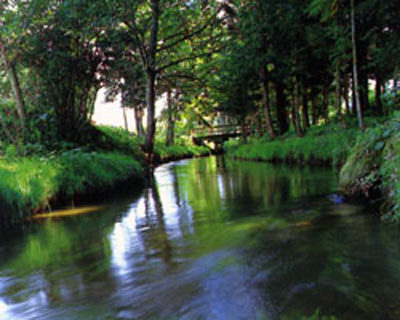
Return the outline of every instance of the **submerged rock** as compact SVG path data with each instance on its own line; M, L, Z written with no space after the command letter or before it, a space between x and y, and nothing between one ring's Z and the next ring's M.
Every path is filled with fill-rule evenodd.
M342 204L344 203L346 199L345 200L345 196L342 196L344 195L333 193L335 194L331 194L327 196L328 199L335 204Z

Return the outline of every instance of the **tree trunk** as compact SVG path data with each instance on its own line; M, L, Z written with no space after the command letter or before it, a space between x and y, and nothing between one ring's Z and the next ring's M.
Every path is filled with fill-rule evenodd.
M369 49L370 45L368 41L364 39L357 39L356 37L355 43L356 47L357 61L358 85L358 89L359 93L361 110L363 111L363 114L370 109L369 100L368 71L366 68L369 62L368 59ZM357 32L357 27L355 27L355 32Z
M357 117L356 96L356 92L354 80L354 74L352 70L351 88L351 94L352 104L351 113L353 117Z
M247 132L245 116L242 116L240 120L242 129L242 138L243 142L247 143Z
M302 101L303 99L302 106L302 118L303 126L304 130L308 129L310 126L308 111L308 95L306 90L303 90Z
M151 165L153 160L154 142L156 125L155 116L155 101L156 97L155 86L155 72L148 72L146 76L147 77L146 90L147 117L147 121L145 150L148 155Z
M126 111L126 107L124 106L122 106L123 115L124 125L126 131L129 131L128 125L128 121Z
M278 122L279 134L283 134L289 130L289 125L286 110L286 104L287 102L286 97L284 91L284 86L281 82L277 81L275 86L276 96L276 106L277 118Z
M341 90L340 73L339 64L336 65L335 76L335 97L337 113L340 119L342 118L342 112L341 107L342 103L341 98Z
M0 41L0 52L3 59L4 63L10 82L13 94L16 104L16 110L20 123L20 128L22 132L22 139L24 138L26 129L25 122L25 104L20 84L18 76L16 69L15 64L9 61L6 53L5 48Z
M174 107L171 96L171 90L172 89L168 88L167 93L167 114L168 120L167 124L166 145L169 146L174 144L174 132L175 126Z
M349 116L350 116L349 96L349 77L347 73L346 73L344 77L343 94L343 99L344 99L346 115Z
M154 141L156 129L155 114L155 106L156 94L155 90L156 70L157 39L158 35L159 14L159 0L151 0L152 18L151 30L146 69L146 93L147 115L147 128L145 148L149 162L150 174L154 168Z
M383 115L382 101L381 97L382 91L382 82L380 77L378 76L376 76L375 93L375 102L376 106L375 107L375 111L376 115L381 116Z
M264 105L265 119L265 125L271 140L273 140L276 138L276 134L273 127L271 115L270 110L269 86L265 68L263 68L260 73L260 77L262 85L263 101Z
M317 98L317 94L314 89L313 91L312 89L311 93L312 97L311 95L312 113L312 125L316 125L317 123L318 117L317 110L318 112Z
M335 87L336 107L338 116L342 124L343 128L346 128L346 125L345 120L343 116L342 109L342 103L341 96L342 98L341 91L341 85L340 72L339 65L337 62L335 73Z
M359 89L358 80L358 73L357 68L358 70L357 57L356 39L355 18L355 13L354 0L350 0L351 8L351 40L352 44L353 66L353 79L354 77L353 86L353 90L355 94L355 100L358 120L360 129L363 131L365 130L365 125L363 115L363 111L362 113L358 87Z
M293 120L295 128L296 133L299 137L303 136L303 131L300 124L299 108L300 104L300 86L298 78L296 76L295 85L294 103L293 108Z
M143 126L143 117L144 113L141 107L137 106L135 106L134 109L134 115L135 119L136 131L137 135L142 138L145 138L146 135Z
M325 120L325 124L329 122L328 109L328 89L326 85L325 84L322 90L322 101L320 114L322 115L324 120Z
M23 135L24 135L25 127L25 105L23 97L22 92L17 74L16 69L14 65L12 65L9 70L10 80L12 88L16 102L16 109L20 120L21 130L23 131Z
M359 94L360 100L361 110L362 110L364 114L370 108L369 104L368 91L368 73L364 70L360 70L362 71L358 71ZM366 65L368 63L366 58L363 57L361 60L361 63L358 63L358 67Z

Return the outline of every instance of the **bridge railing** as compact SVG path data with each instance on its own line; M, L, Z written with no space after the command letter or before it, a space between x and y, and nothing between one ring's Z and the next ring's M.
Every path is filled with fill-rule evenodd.
M242 127L237 125L216 125L218 126L208 127L197 127L192 130L192 135L195 137L213 136L224 135L228 134L241 133L242 131Z

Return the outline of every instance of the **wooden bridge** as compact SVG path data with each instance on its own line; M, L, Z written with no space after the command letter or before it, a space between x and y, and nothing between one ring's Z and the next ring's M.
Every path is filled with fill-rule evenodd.
M192 130L192 138L193 142L197 145L204 145L204 143L214 143L216 149L218 150L222 146L225 141L229 140L229 138L239 137L243 135L243 128L246 132L246 136L247 135L254 132L254 129L249 126L244 127L237 125L217 125L219 126L205 127L198 127Z

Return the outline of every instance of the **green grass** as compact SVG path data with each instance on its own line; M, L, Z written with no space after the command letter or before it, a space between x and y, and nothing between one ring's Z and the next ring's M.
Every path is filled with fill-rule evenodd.
M144 140L139 138L135 135L133 135L121 128L102 126L97 129L102 133L101 142L96 146L105 149L116 150L123 153L132 155L144 162L144 153L142 152ZM166 146L163 141L156 141L154 148L155 158L158 162L163 162L188 157L201 156L210 154L210 150L206 147L196 146L192 144L185 139L179 139L176 145Z
M192 157L208 155L210 154L210 150L207 148L202 146L198 146L186 144L167 146L164 144L156 142L154 151L157 160L161 162L178 159L186 157Z
M305 163L314 163L318 161L335 165L343 165L340 172L339 183L342 190L349 195L360 196L372 199L383 194L384 201L382 210L384 218L400 223L400 112L393 114L392 119L384 118L373 118L367 119L368 128L365 133L361 133L354 125L350 128L344 129L339 125L333 124L312 128L308 131L305 137L300 138L291 133L272 141L267 138L252 139L246 144L233 140L224 145L228 156L242 159L272 161L278 160Z
M38 209L44 208L56 197L71 198L73 194L105 190L127 179L142 179L142 168L139 162L130 156L117 153L83 152L79 150L71 150L58 155L53 155L49 157L29 157L0 160L0 196L4 204L17 213L12 220L21 220L25 214Z
M327 126L311 128L304 137L298 137L293 134L289 134L272 141L267 138L252 139L248 143L244 144L237 141L230 141L225 144L225 149L228 155L237 158L253 160L274 161L278 160L305 163L310 163L321 162L330 163L335 165L344 163L349 155L358 132L356 128L344 129L339 125L332 124Z
M400 222L400 113L395 113L393 118L366 130L364 134L358 136L357 140L346 163L343 167L340 173L340 186L346 193L360 195L367 197L373 197L374 193L378 192L383 195L386 200L383 204L384 218L397 222Z
M119 128L107 126L100 126L95 128L100 132L100 136L98 140L92 149L113 151L131 155L138 160L143 161L144 159L144 155L142 151L142 147L144 140L122 128Z
M129 179L142 179L144 175L145 158L142 150L143 141L123 129L108 127L97 127L95 133L95 138L91 143L81 147L60 144L60 149L54 152L41 148L41 152L33 152L24 157L17 157L13 150L6 152L4 157L0 159L0 196L1 202L7 211L13 212L11 220L20 220L33 211L45 208L53 201L62 199L67 200L73 198L77 194L83 194L97 192L110 189L120 183ZM167 147L160 143L156 143L155 150L155 157L160 162L192 156L197 156L209 154L209 149L188 144L175 145Z

